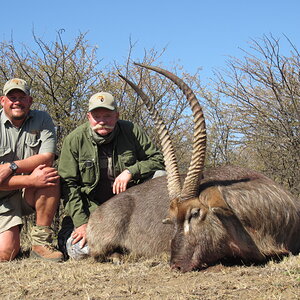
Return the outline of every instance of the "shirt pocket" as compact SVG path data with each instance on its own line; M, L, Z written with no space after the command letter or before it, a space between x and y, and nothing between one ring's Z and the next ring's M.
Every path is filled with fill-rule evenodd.
M13 159L12 154L13 151L12 150L10 147L0 147L0 163L3 163L11 161Z
M85 184L91 184L95 182L96 180L96 168L94 160L84 160L79 162L79 169L81 177L82 183Z
M40 134L39 132L35 132L33 133L28 133L26 137L25 143L26 147L25 151L26 157L34 155L34 154L38 154L41 144Z

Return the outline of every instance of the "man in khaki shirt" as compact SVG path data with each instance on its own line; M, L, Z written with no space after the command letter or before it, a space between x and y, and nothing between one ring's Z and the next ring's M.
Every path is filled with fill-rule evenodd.
M52 166L55 157L56 145L55 129L51 117L45 112L30 109L33 100L30 94L30 90L26 82L22 79L14 78L5 83L1 100L2 110L0 110L0 261L6 261L14 259L20 250L20 232L22 224L22 216L36 213L36 223L31 232L32 243L31 256L48 260L59 261L63 258L62 253L51 246L53 233L50 227L60 199L59 178L57 171Z

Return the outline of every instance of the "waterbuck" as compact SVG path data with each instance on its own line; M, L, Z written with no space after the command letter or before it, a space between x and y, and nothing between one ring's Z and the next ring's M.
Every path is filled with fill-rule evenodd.
M269 257L300 253L300 203L296 198L269 178L257 172L238 167L230 166L204 170L206 142L205 122L201 106L193 92L180 78L161 68L137 64L142 67L155 71L172 80L184 93L193 113L194 125L193 151L189 169L183 180L179 173L173 147L165 126L149 99L137 85L120 75L140 96L149 110L158 128L165 160L167 176L150 180L112 198L97 208L88 221L87 236L91 256L104 259L116 251L130 252L140 256L152 256L167 251L171 253L170 264L172 268L185 272L206 267L224 259L238 258L246 262L263 262Z

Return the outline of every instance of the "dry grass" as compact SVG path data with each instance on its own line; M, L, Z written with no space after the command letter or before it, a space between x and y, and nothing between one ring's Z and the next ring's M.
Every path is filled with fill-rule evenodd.
M200 272L191 272L183 274L170 270L166 257L161 257L156 259L138 260L129 257L122 265L94 262L92 258L81 261L69 261L62 263L55 263L26 258L10 262L0 263L1 284L0 289L1 299L131 299L226 299L268 300L277 299L300 299L300 256L292 256L283 259L280 263L270 262L264 266L235 266L227 267L220 264Z

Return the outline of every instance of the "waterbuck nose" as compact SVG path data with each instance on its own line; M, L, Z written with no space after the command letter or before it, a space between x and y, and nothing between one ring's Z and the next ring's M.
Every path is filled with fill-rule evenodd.
M177 271L181 271L181 266L177 263L171 263L170 265L171 269Z

